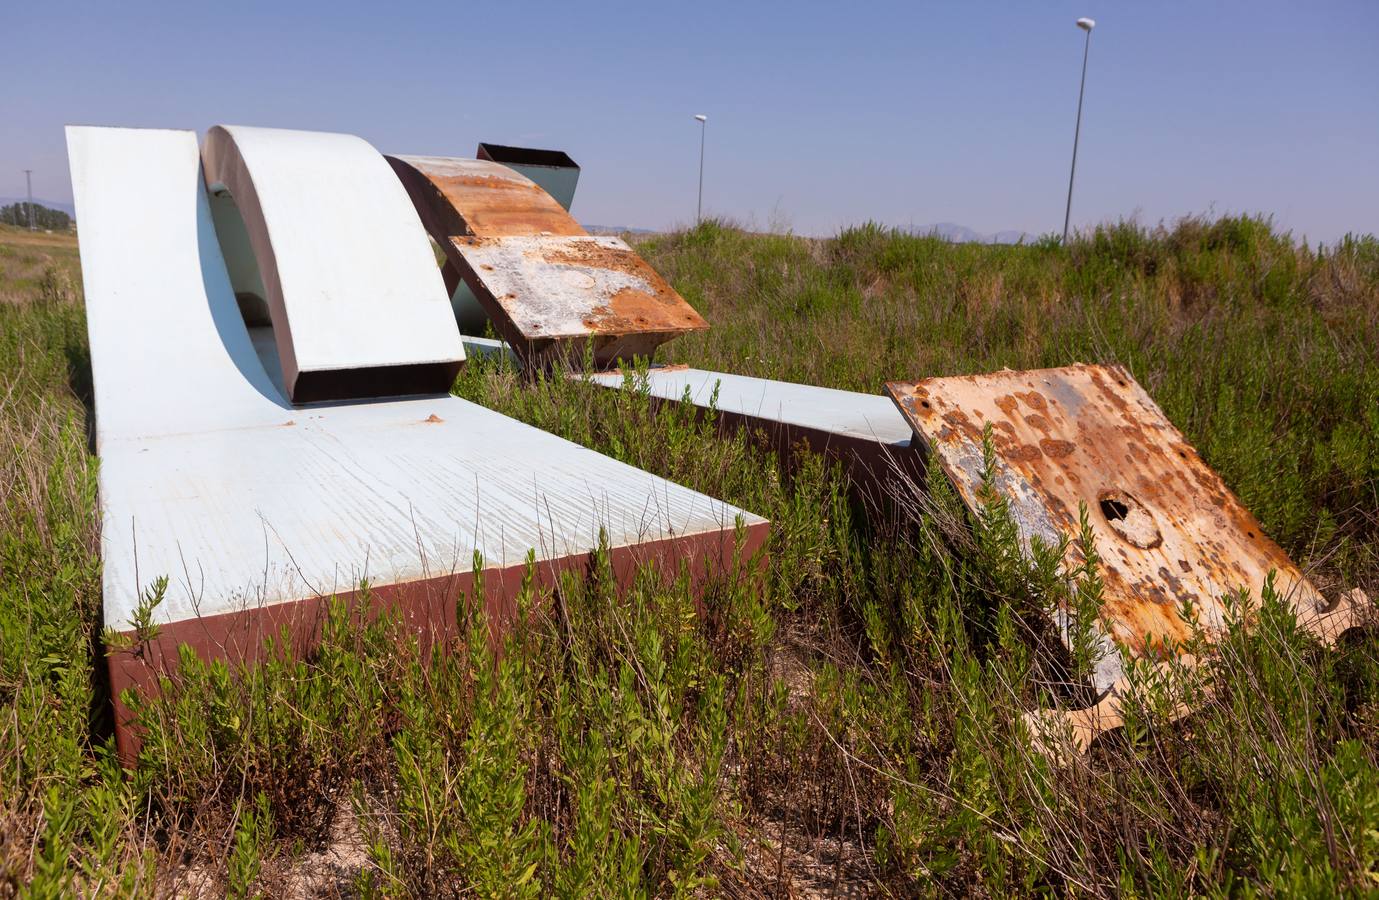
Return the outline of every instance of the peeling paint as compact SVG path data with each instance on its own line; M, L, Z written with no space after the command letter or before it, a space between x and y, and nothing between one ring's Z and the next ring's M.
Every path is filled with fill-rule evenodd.
M977 509L982 482L984 428L989 424L994 452L994 488L1006 497L1026 551L1035 537L1049 544L1078 533L1080 509L1086 507L1105 585L1102 630L1113 641L1094 679L1100 691L1115 683L1127 659L1159 659L1192 631L1178 611L1189 602L1210 634L1224 626L1226 611L1221 598L1244 588L1257 597L1271 571L1277 588L1308 622L1328 603L1173 425L1127 371L1117 366L1076 365L1067 368L930 379L914 383L889 383L886 388L924 445L934 454L968 506ZM1068 566L1082 564L1076 546L1069 550ZM1066 615L1054 615L1067 641Z
M494 238L451 238L451 242L485 293L492 297L505 311L512 324L525 335L538 335L546 339L581 338L594 334L676 333L706 329L708 324L632 249L615 237L541 235Z
M627 244L615 237L590 237L559 203L532 181L505 166L485 160L420 157L390 157L391 162L430 233L504 337L530 364L558 351L577 356L590 341L596 365L607 366L636 355L650 356L658 345L678 335L707 329L707 322Z

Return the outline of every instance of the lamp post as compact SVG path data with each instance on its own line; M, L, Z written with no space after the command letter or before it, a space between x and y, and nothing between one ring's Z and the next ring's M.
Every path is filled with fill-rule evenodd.
M702 199L703 177L704 157L705 137L707 116L703 114L697 114L693 117L701 126L701 148L699 166L698 201L696 216L696 227L702 222Z
M1080 136L1080 124L1085 86L1085 80L1091 33L1095 26L1095 20L1083 17L1076 20L1076 26L1084 31L1086 35L1078 104L1074 144L1066 208L1062 242L1066 245L1068 235L1070 220L1071 203L1076 163L1078 144Z

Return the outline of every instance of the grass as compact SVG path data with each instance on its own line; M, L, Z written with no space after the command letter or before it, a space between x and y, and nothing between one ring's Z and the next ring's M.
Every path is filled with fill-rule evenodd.
M1209 660L1206 680L1141 673L1145 689L1124 730L1101 739L1085 761L1060 770L1031 752L1021 714L1058 698L1059 667L1033 638L1041 610L1073 589L1096 600L1095 579L1020 555L999 502L970 517L936 478L931 498L899 497L900 521L862 516L838 476L815 457L787 470L753 435L725 435L687 409L553 379L526 381L500 362L471 361L455 387L460 395L766 516L773 522L766 581L713 584L700 616L686 586L649 577L620 596L604 564L545 598L530 592L498 658L477 623L445 653L425 652L389 615L363 627L338 608L316 653L239 672L189 657L158 699L139 707L148 738L136 769L123 773L114 760L100 638L96 463L86 445L90 375L74 246L3 229L0 240L0 619L0 895L219 893L250 895L769 895L841 892L905 895L1360 895L1379 890L1379 638L1367 627L1325 650L1296 628L1275 596L1240 598L1240 620ZM638 246L714 326L666 348L675 362L873 392L883 380L1095 361L1124 363L1323 590L1379 583L1379 240L1358 237L1324 249L1301 246L1257 218L1228 218L1152 230L1121 222L1062 247L953 245L864 225L827 240L744 233L716 221ZM1199 712L1171 725L1165 712L1186 693Z

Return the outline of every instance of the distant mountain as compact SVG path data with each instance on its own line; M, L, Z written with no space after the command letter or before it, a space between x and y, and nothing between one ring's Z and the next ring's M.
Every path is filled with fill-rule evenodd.
M1021 242L1032 243L1039 237L1019 230L1010 229L987 234L978 232L960 224L948 222L927 225L913 226L903 230L918 236L926 236L936 234L945 240L956 243L1014 244ZM584 224L585 229L592 234L601 235L615 235L623 233L640 234L658 234L658 229L639 228L619 225Z
M35 205L62 211L75 218L75 209L73 203L48 200L36 197L33 201ZM0 206L6 206L15 203L27 203L27 197L0 197Z
M583 226L590 234L599 235L616 235L624 233L639 234L652 234L657 233L655 229L640 228L618 225L583 224Z
M1013 244L1023 241L1029 243L1037 239L1037 236L1018 230L1004 230L989 234L981 233L962 225L949 222L928 225L914 226L907 230L916 235L926 235L936 234L946 240L957 243L988 243Z

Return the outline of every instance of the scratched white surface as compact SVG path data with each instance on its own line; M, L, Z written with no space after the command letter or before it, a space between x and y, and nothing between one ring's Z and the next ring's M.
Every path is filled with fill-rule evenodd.
M696 369L666 367L649 369L648 384L651 395L666 400L680 400L688 388L690 400L696 406L707 408L717 386L717 406L719 410L891 445L908 446L913 436L912 430L889 397ZM588 375L592 382L608 387L621 387L625 379L620 372Z
M211 221L193 132L69 127L68 132L94 373L100 476L105 623L126 629L140 590L162 574L171 580L167 598L155 614L164 623L353 588L362 576L382 585L469 569L475 548L492 564L519 564L531 548L539 560L588 551L605 528L612 546L730 528L740 514L748 525L761 518L451 396L293 408L265 370L239 314Z

